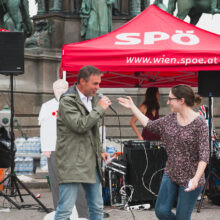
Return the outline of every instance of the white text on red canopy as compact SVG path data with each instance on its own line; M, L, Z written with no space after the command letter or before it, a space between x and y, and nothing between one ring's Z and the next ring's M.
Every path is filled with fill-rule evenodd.
M155 42L166 40L170 40L177 44L184 45L195 45L199 43L200 41L199 37L194 34L194 31L187 31L184 33L185 32L181 30L177 30L175 31L177 32L170 36L170 35L164 32L157 31L151 32L145 32L142 36L141 33L123 33L116 35L116 39L120 41L115 42L116 45L135 45L139 44L150 45L155 44Z

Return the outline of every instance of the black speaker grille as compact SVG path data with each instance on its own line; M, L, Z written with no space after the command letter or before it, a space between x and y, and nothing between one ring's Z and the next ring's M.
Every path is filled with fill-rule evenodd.
M199 71L198 78L198 92L201 96L206 97L207 97L210 95L214 97L220 97L220 88L219 84L220 80L220 70L218 71Z
M25 73L24 72L24 37L23 32L0 32L0 74L8 75L13 74L17 75Z
M153 146L149 141L144 141L136 142L129 141L124 143L124 155L127 162L127 167L126 184L133 186L134 192L132 198L131 204L142 204L147 202L156 200L156 196L159 190L161 180L167 157L166 158L166 153L164 148L157 145ZM153 193L149 192L149 188ZM147 155L147 161L146 157L145 152ZM146 166L148 167L146 171Z

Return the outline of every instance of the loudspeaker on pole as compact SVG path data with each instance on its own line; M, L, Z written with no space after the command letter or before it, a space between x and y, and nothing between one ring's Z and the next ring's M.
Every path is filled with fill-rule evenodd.
M22 32L0 32L0 74L7 75L19 75L24 73L24 33Z

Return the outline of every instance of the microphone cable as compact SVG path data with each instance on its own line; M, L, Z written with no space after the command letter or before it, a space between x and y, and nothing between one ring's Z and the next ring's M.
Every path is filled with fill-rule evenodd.
M117 117L118 118L119 132L119 137L120 141L121 151L122 153L122 136L120 120L119 116L116 110L110 105L109 107L112 111ZM102 93L99 93L98 96L100 99L104 96L103 95Z
M114 111L111 109L113 109L110 105L111 108L109 108L114 112L118 119L119 131L119 137L120 141L121 151L122 153L122 136L121 132L122 134L121 129L120 118L116 111L114 110Z

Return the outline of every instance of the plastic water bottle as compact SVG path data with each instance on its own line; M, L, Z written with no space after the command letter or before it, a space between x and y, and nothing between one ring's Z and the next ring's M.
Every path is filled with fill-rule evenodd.
M25 139L23 138L16 138L15 140L15 144L17 151L16 152L18 155L22 153L23 151L23 145L25 141Z
M21 144L19 140L19 138L17 138L17 140L16 138L14 143L15 145L17 150L16 153L19 154L20 152L20 148Z
M26 174L31 175L33 172L33 158L32 157L28 157L25 159L26 163Z
M21 149L21 153L24 154L26 153L26 151L28 143L28 138L23 144Z
M37 137L33 137L31 143L31 147L30 151L31 149L31 154L36 154L36 149L37 141Z
M14 170L16 173L19 172L20 167L18 166L20 166L19 162L19 158L17 156L14 161L15 162L15 166Z
M47 171L48 170L47 157L42 154L41 156L40 163L40 167L43 171Z
M34 153L35 149L35 138L31 138L29 150L30 150L30 154L34 154L35 152Z
M37 148L36 152L38 153L36 154L40 154L41 152L41 144L40 137L38 137Z
M21 173L23 170L23 159L24 158L20 157L18 159L18 173Z
M22 174L23 174L25 167L24 162L24 158L22 157L20 157L20 166L19 173Z
M25 154L28 155L31 153L31 146L33 141L32 138L28 138L28 140L26 144Z

